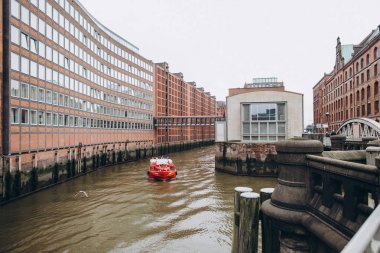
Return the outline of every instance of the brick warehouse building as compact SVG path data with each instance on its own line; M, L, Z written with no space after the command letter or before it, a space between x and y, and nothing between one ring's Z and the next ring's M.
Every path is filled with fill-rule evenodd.
M170 73L168 64L165 62L155 64L155 102L156 100L155 115L158 117L177 117L184 120L193 116L212 116L216 115L216 100L214 96L211 96L209 92L205 92L203 88L197 88L196 83L184 81L183 73ZM213 123L203 125L199 122L190 125L178 124L175 126L159 126L155 128L155 137L156 143L161 143L181 141L200 140L214 140L215 130Z
M154 73L155 69L153 62L140 55L138 48L108 29L89 14L79 2L74 0L0 0L2 8L3 30L1 44L2 83L1 88L2 115L1 119L1 152L4 156L9 157L10 169L29 169L33 167L45 168L55 162L78 157L78 147L84 147L85 156L90 157L95 153L126 149L128 146L154 144L153 118L155 111ZM197 104L186 101L187 113L191 115L199 113L199 115L215 114L210 108L214 106L210 95L188 83L185 95L194 100ZM188 140L214 139L213 128L194 128L186 128ZM173 103L169 96L168 111L179 114L178 104ZM170 131L169 141L178 140L178 128Z
M347 119L358 117L366 117L380 122L379 105L379 66L380 32L380 26L374 30L357 45L342 45L339 38L337 39L335 67L331 73L325 74L321 79L313 88L313 99L314 123L317 127L317 132L330 131L336 131ZM327 130L319 127L325 123L329 126Z

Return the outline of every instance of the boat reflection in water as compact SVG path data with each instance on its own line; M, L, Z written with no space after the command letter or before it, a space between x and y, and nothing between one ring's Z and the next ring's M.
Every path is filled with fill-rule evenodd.
M150 178L163 181L171 180L175 178L176 178L177 173L176 168L171 159L165 158L152 158L150 161L150 165L149 170L147 173L149 177Z

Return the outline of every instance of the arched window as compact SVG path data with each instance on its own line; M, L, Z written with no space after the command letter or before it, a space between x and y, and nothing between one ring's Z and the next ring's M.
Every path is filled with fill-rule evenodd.
M363 69L364 65L364 60L365 59L361 58L360 65L361 69Z
M356 73L360 72L359 71L359 62L357 62L356 65Z
M378 81L377 80L374 84L374 94L375 96L378 95L379 89Z
M350 67L349 71L349 75L351 78L353 73L352 72L352 67Z
M378 49L376 46L374 49L374 59L377 59L378 57Z
M368 66L370 62L370 57L368 53L366 57L366 62L367 66Z

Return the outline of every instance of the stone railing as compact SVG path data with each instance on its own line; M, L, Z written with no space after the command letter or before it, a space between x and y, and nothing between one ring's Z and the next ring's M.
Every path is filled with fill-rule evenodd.
M266 249L266 252L311 252L340 252L370 215L379 202L380 183L379 170L377 166L344 161L322 156L323 145L320 141L297 139L281 142L276 145L278 166L279 170L278 183L272 195L271 200L264 202L261 208L263 215L271 224L267 231L263 231L263 234L278 235L270 237L272 248ZM376 164L380 166L380 161Z
M216 147L215 162L215 170L237 175L260 176L277 176L277 163L275 162L276 154L275 144L255 143L239 143L226 142L222 143L217 143Z

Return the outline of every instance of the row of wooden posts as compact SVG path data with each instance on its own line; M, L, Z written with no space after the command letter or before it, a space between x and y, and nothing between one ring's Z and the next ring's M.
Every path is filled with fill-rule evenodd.
M258 253L259 231L259 222L262 221L261 227L263 228L262 232L265 228L265 219L262 219L260 211L260 207L263 202L271 198L274 188L264 188L260 190L260 194L253 192L253 189L248 187L235 187L234 204L234 225L233 229L232 252L235 253L249 253L251 252ZM262 252L268 252L268 246L270 247L269 237L263 231L262 236Z

